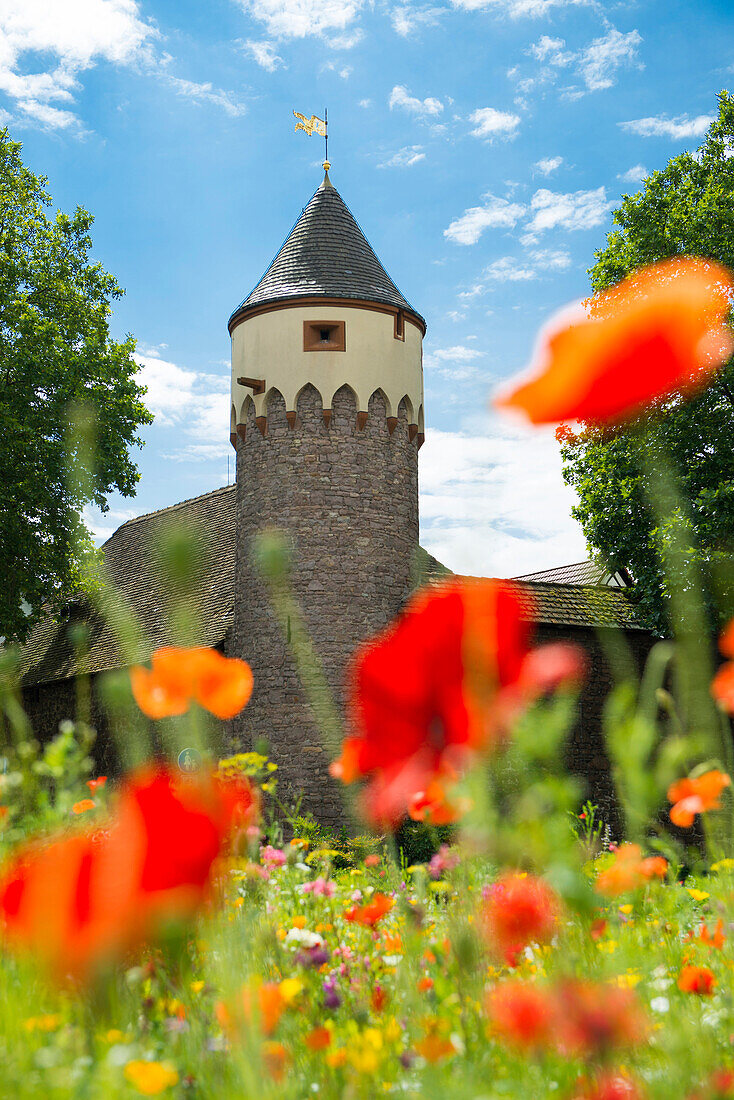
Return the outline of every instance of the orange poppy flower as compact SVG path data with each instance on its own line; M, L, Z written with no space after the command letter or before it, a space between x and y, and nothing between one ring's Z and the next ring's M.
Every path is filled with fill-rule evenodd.
M456 1053L456 1049L451 1041L435 1033L429 1033L421 1040L415 1044L416 1050L428 1063L433 1064Z
M394 899L380 893L375 893L369 903L361 907L354 905L342 915L347 921L373 927L392 909L395 903Z
M669 816L674 825L684 828L690 827L698 814L713 809L719 809L721 805L719 799L724 788L730 785L731 781L729 775L713 768L700 776L682 779L672 784L667 791L668 800L674 804L671 808Z
M649 1029L649 1024L638 999L632 990L606 984L570 980L561 984L555 993L559 1023L561 1047L590 1056L602 1056L619 1047L639 1045L645 1042Z
M556 894L542 879L529 875L505 874L489 889L482 912L482 922L490 945L498 951L510 965L515 965L519 953L531 943L545 943L551 939L557 927L560 905Z
M692 965L685 965L681 970L677 983L679 988L684 992L689 992L705 996L712 995L716 982L715 976L709 968Z
M556 1015L556 1007L553 998L537 986L517 981L507 981L497 985L487 994L486 1007L494 1032L514 1045L536 1048L548 1045L552 1038Z
M309 1049L316 1051L326 1049L331 1043L331 1032L328 1027L320 1026L307 1033L304 1040Z
M96 805L94 801L87 798L88 799L83 799L75 803L72 807L72 812L76 815L80 815L91 810L95 809Z
M205 647L186 648L164 647L153 652L150 669L135 665L130 669L131 687L138 706L148 717L156 719L186 713L193 699L220 719L228 719L239 713L249 700L254 685L250 665L236 658L226 658L216 651Z
M94 794L97 789L103 788L106 784L107 780L107 776L101 776L94 779L88 780L86 785L87 785L91 793Z
M639 270L615 287L592 298L572 313L564 310L541 335L531 366L533 377L497 399L496 406L521 409L533 424L575 420L614 422L633 416L653 401L677 392L689 394L703 387L712 373L732 354L732 337L724 324L734 289L729 271L710 261L687 258L670 260Z
M723 946L725 942L725 937L723 929L723 921L720 917L712 934L704 922L700 926L698 936L695 937L691 932L687 938L689 940L695 940L706 946L713 947L720 950Z
M640 845L625 843L614 853L613 863L598 875L595 885L597 892L607 897L614 897L633 890L655 877L665 878L669 866L664 857L654 856L643 858Z

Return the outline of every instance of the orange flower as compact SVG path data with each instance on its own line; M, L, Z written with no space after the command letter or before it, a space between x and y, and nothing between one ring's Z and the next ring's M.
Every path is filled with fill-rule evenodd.
M275 1081L279 1082L283 1080L286 1066L290 1060L290 1056L286 1048L282 1043L274 1041L268 1041L263 1043L262 1052L262 1056L264 1064L268 1071Z
M490 889L486 898L482 915L483 924L490 944L503 955L508 964L515 965L518 953L531 943L545 943L552 938L558 923L559 902L557 896L542 879L527 875L504 874Z
M430 991L434 986L434 980L429 976L425 976L418 980L417 987L418 991L422 993Z
M76 815L80 815L91 810L95 809L96 805L94 801L88 798L76 802L72 807L72 812Z
M594 886L597 892L608 897L614 897L633 890L654 877L665 878L668 868L667 860L660 856L643 857L640 845L625 843L615 852L612 864L600 873Z
M394 906L394 899L380 893L375 893L369 903L361 907L353 906L342 915L347 921L370 927L374 927Z
M107 780L107 776L100 776L100 777L93 779L87 781L87 785L91 793L94 794L97 789L103 788L106 784Z
M326 1049L331 1043L331 1031L323 1026L315 1028L306 1035L304 1040L309 1049L316 1051Z
M496 406L520 408L532 423L556 423L563 420L618 421L634 415L655 400L678 392L689 394L703 387L714 370L731 355L732 339L724 324L734 288L728 271L716 263L694 259L672 259L638 271L612 289L594 297L572 313L563 310L541 334L531 366L532 378L496 400Z
M428 1062L433 1064L444 1058L454 1055L456 1051L451 1041L440 1036L434 1033L429 1033L426 1037L415 1044L417 1052Z
M487 995L486 1008L492 1024L493 1031L511 1043L527 1047L539 1047L547 1045L551 1041L555 1015L555 1003L548 994L536 986L516 981L508 981L495 986Z
M576 1094L573 1100L642 1100L643 1094L635 1083L626 1077L613 1072L604 1073L585 1087L583 1092Z
M679 827L686 828L692 825L696 815L709 810L721 808L719 798L724 788L730 785L731 781L729 775L713 768L704 774L679 780L671 785L667 793L668 800L673 803L669 816L672 822Z
M734 713L734 660L730 660L722 665L715 676L711 686L712 694L727 713ZM734 659L734 618L729 623L719 639L719 647L723 655Z
M633 991L615 986L576 981L568 981L560 985L556 993L556 999L562 1047L579 1053L594 1056L604 1055L614 1048L639 1044L645 1042L649 1028L647 1019Z
M677 983L679 988L683 991L707 996L712 994L716 983L715 974L707 967L702 967L694 965L685 965L681 970Z
M239 713L249 700L254 685L250 666L236 658L226 658L215 650L202 647L191 648L163 647L153 652L150 670L140 666L133 666L130 670L131 685L134 697L141 710L151 719L184 714L193 700L222 720L228 719Z
M723 930L723 921L720 917L716 925L713 933L710 932L705 922L700 925L699 931L697 936L690 932L686 938L689 941L694 941L699 942L703 945L721 949L725 942L725 938Z

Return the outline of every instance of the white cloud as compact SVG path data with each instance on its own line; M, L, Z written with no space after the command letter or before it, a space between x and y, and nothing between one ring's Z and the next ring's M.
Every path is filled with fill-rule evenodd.
M229 115L235 117L242 115L246 112L246 106L233 98L231 94L215 87L210 82L198 83L166 74L164 79L178 94L198 102L207 102L221 108Z
M460 245L474 245L487 228L512 228L525 211L525 206L488 194L484 196L486 205L469 208L458 218L452 221L444 233L444 237Z
M646 167L640 163L628 169L625 173L619 175L618 178L624 182L632 184L641 182L649 173Z
M397 168L409 167L425 159L426 154L422 151L422 147L418 145L404 147L398 151L388 160L378 166L381 168L399 167Z
M446 9L440 8L415 8L407 6L402 6L393 9L391 13L391 22L396 33L404 37L413 34L420 26L433 26L437 25L441 16L445 13Z
M404 109L416 115L429 116L435 116L441 113L444 108L442 102L435 98L429 96L424 100L411 96L405 86L397 85L393 87L388 103L391 110L396 107Z
M432 358L443 361L460 362L468 362L478 358L482 357L483 353L473 348L468 348L463 345L456 345L448 348L437 349L430 352Z
M319 71L322 73L329 71L337 73L341 79L348 79L353 70L350 66L344 66L340 68L333 60L323 63Z
M530 204L532 217L526 228L523 243L531 243L536 240L539 234L550 229L559 228L570 230L582 230L592 228L603 223L607 214L615 204L607 200L605 188L600 187L596 189L564 194L542 189L535 192Z
M692 137L700 137L714 120L714 115L701 115L691 119L686 115L677 116L673 118L664 115L622 122L618 124L623 130L647 137L665 137L675 140Z
M542 35L537 43L532 44L526 52L538 60L558 67L562 67L570 63L574 55L570 52L564 50L566 40L558 38L553 38L547 35Z
M643 40L637 30L624 33L612 28L605 36L595 39L578 54L578 67L589 91L604 90L614 85L613 75L619 67L637 65L637 50Z
M520 116L510 113L501 111L491 107L477 109L471 114L470 119L475 128L471 130L472 136L489 139L500 137L510 138L516 136L517 129L521 121Z
M580 560L587 556L583 535L569 513L576 500L573 491L562 481L559 449L551 429L530 429L487 413L456 433L429 428L420 457L421 544L453 571L475 575L507 577Z
M359 106L364 109L369 109L372 105L372 99L366 98L359 101Z
M483 273L483 279L489 282L525 281L537 278L537 270L530 264L512 257L504 257L490 263Z
M355 19L362 6L363 0L239 0L240 5L246 13L265 24L268 34L275 38L302 38L313 35L318 36L337 30L345 31ZM354 36L346 36L335 42L330 35L330 45L345 48L355 44L358 39Z
M429 351L424 355L424 366L428 377L438 375L451 381L467 381L479 377L479 370L472 364L475 360L483 357L483 352L461 345Z
M617 70L624 66L642 68L637 55L642 39L637 29L623 33L611 27L606 34L593 40L586 46L577 51L567 50L565 39L543 35L527 49L526 53L541 62L541 68L530 77L518 81L518 89L525 94L535 88L555 82L558 74L556 70L573 67L583 82L585 89L572 86L564 90L565 98L576 99L588 92L600 91L614 86ZM517 75L517 67L511 71L513 80Z
M73 103L73 93L79 89L79 74L101 61L123 65L150 58L150 43L157 33L152 24L141 18L138 4L133 0L33 0L0 0L0 90L16 101L24 118L40 123L43 127L66 130L79 127L79 121L72 111L51 106L53 102ZM45 55L53 62L47 72L24 72L31 57L39 54Z
M143 401L155 417L154 427L177 428L177 449L163 456L175 460L219 458L228 453L230 414L230 376L191 371L157 355L136 353L136 358L142 368L137 377L138 382L148 388Z
M532 166L543 175L548 176L559 168L563 163L564 158L561 156L542 158Z
M530 253L530 259L540 270L557 271L567 270L571 263L571 257L569 253L560 249L558 250L549 249L545 250L535 250Z
M592 0L450 0L453 6L461 9L473 11L481 10L510 16L512 18L517 18L525 16L537 18L550 13L553 8L568 8L576 6L584 6Z
M562 250L535 250L527 251L521 258L505 256L491 262L482 272L481 281L477 283L468 291L463 292L458 296L465 301L478 297L495 283L531 281L544 272L559 272L567 269L571 263L570 253Z
M277 68L284 65L283 59L275 52L275 47L273 43L265 40L261 41L247 40L244 45L246 49L257 63L259 65L267 71L272 72Z

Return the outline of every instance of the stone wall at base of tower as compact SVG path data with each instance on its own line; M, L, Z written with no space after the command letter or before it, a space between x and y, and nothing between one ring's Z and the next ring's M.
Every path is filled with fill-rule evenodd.
M397 422L388 419L384 396L377 390L370 398L367 417L358 414L354 392L346 385L335 394L329 416L324 414L318 390L307 384L298 397L296 415L287 416L284 400L277 390L267 395L265 424L250 402L237 438L237 544L232 651L252 664L255 684L253 696L244 713L232 723L232 751L245 751L262 737L279 769L280 791L290 800L302 795L302 806L326 824L339 825L344 819L342 792L328 774L329 757L311 713L286 636L272 609L267 589L252 564L252 538L266 527L285 531L291 544L293 563L291 584L335 700L343 706L346 668L356 645L389 624L410 592L412 563L418 543L418 440L410 429L404 403L398 408Z

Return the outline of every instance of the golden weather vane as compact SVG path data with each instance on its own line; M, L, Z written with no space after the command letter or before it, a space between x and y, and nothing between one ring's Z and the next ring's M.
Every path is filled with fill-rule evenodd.
M295 131L302 130L309 136L316 134L325 138L325 162L328 162L328 112L325 108L324 119L314 114L309 118L293 109L293 114L297 121L295 127Z

